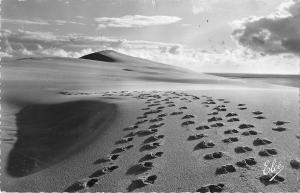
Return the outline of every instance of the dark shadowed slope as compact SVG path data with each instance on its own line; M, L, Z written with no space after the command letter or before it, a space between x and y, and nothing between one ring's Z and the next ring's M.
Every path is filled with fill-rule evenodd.
M97 52L93 53L80 57L80 58L84 59L95 60L107 62L116 62L117 60L115 58L108 56L102 53L105 53L105 51L103 51L101 52ZM107 52L109 51L106 51L106 53Z
M55 104L35 104L24 107L17 113L16 118L18 130L17 135L18 139L14 147L10 153L7 166L7 171L11 176L18 177L26 176L39 171L52 165L60 161L73 153L78 152L80 148L87 145L91 140L102 132L110 121L114 118L116 111L116 106L112 104L109 104L96 101L76 101L74 102L70 102Z

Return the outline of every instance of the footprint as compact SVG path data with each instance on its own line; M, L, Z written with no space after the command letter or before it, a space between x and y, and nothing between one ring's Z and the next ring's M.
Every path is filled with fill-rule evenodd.
M233 113L229 113L224 117L228 117L239 116L237 114L232 112Z
M110 155L104 158L101 158L95 161L94 164L97 164L104 163L116 160L120 155L118 154L113 154L111 155Z
M218 111L214 111L216 112L209 113L208 115L218 115Z
M223 105L218 105L214 108L225 108L227 106Z
M184 110L188 108L184 106L182 107L180 107L179 110Z
M246 131L240 134L246 136L252 135L256 135L259 133L253 130L248 130L250 131Z
M63 191L66 192L77 192L84 189L89 188L95 185L99 180L95 178L86 178L88 179L83 179L79 181L76 182L70 186L65 190Z
M221 101L225 101L225 99L217 99L215 100Z
M285 179L282 177L278 175L274 174L267 174L269 175L264 175L260 177L259 178L259 179L261 182L262 183L266 186L268 185L277 184L284 181ZM271 180L274 175L276 175L273 180Z
M137 134L140 138L141 137L153 134L159 131L156 129L148 129L146 130L141 130L137 132L136 131L136 136Z
M272 123L276 124L275 125L279 126L283 125L287 123L291 123L290 122L282 121L277 121Z
M156 142L152 143L150 143L143 145L140 149L141 153L143 151L151 150L155 149L160 146L160 143Z
M241 110L246 110L248 108L244 107L242 107L237 109Z
M213 117L209 119L208 118L208 122L210 122L221 121L223 119L220 117Z
M167 101L167 102L164 103L166 104L171 104L175 103L171 101Z
M228 165L230 164L222 166L219 168L217 168L215 174L218 175L230 173L236 172L236 168L232 165Z
M230 103L230 101L224 101L223 103L228 104L226 103Z
M253 141L253 145L256 146L265 145L273 143L271 141L266 139L257 138Z
M194 121L186 121L181 124L183 126L187 126L192 124L196 124L195 123Z
M218 159L223 157L224 155L224 153L222 152L215 152L208 154L204 155L204 159L207 160Z
M127 143L133 140L133 137L127 137L123 138L117 141L115 144L122 144Z
M234 129L230 130L228 130L224 131L224 134L233 134L238 133L238 130Z
M226 111L228 110L224 107L220 108L222 107L217 107L212 110L222 111Z
M89 181L88 180L86 184L87 188L91 188L92 187L96 184L98 184L99 180L100 179L95 178L91 178Z
M247 146L239 146L234 149L236 153L244 153L252 151L253 149Z
M145 112L144 115L152 114L156 114L162 112L162 110L156 109L158 110L153 110Z
M152 122L150 123L162 121L165 120L161 117L157 117L159 118L152 119L148 122Z
M159 114L158 117L166 117L168 115L165 113L163 114Z
M254 128L254 125L250 124L241 124L241 126L240 124L238 128L240 129L253 128Z
M134 130L138 128L138 125L132 125L134 126L130 126L123 129L123 131L125 131Z
M197 134L195 135L189 136L187 140L188 140L188 141L201 139L208 136L204 134Z
M163 154L163 152L158 152L154 153L152 152L148 154L147 154L140 159L139 162L142 162L155 159L158 158L160 158Z
M262 116L254 116L256 117L252 117L260 120L262 119L266 119L266 117Z
M182 117L182 119L186 119L195 118L195 116L193 115L184 115L186 116Z
M178 112L173 112L169 114L171 115L179 115L184 113L180 111Z
M282 132L288 130L286 128L282 127L275 127L277 128L273 128L271 129L278 132Z
M221 140L225 143L229 143L238 142L239 141L237 137L232 137L228 138Z
M138 121L134 124L137 125L142 124L148 121L149 120L145 119L143 120Z
M168 107L170 107L177 106L175 104L169 104Z
M148 107L157 106L161 105L157 103L154 104L149 104Z
M300 162L297 160L292 160L291 159L290 164L293 169L300 169Z
M212 148L216 145L211 141L208 142L202 141L201 142L197 144L194 148L194 151L201 149Z
M216 124L212 124L211 127L223 127L225 125L222 123L214 123Z
M132 148L134 146L132 145L127 145L129 146L121 147L117 148L112 151L111 154L115 154L120 153Z
M235 122L240 121L239 118L234 118L236 117L232 118L226 121L229 122Z
M145 139L143 143L146 144L147 143L151 143L163 138L164 138L164 135L154 135L152 136L148 137L150 138Z
M245 106L247 104L238 104L239 108L241 106Z
M96 171L88 177L93 178L101 176L111 172L120 167L116 165L111 165L113 166L108 166Z
M153 168L153 162L145 161L146 162L141 162L129 168L126 173L128 175L138 175L143 173Z
M159 106L161 107L157 107L157 109L164 109L166 107L163 106Z
M149 176L144 176L139 178L139 179L132 181L132 182L127 189L127 191L131 192L139 188L145 187L145 186L149 185L154 184L154 183L157 178L157 176L156 175L153 175Z
M202 104L208 104L206 105L211 104L217 104L213 101L209 101L205 102L202 102Z
M260 115L264 113L260 111L255 111L251 113L255 115Z
M194 128L197 130L203 130L210 129L210 127L206 125L201 126Z
M249 169L249 166L252 166L257 164L256 160L254 159L256 158L249 158L245 159L241 161L236 162L236 165L239 167L245 168Z
M153 129L161 127L166 124L164 123L158 123L160 124L156 124L149 126L148 130L149 129Z
M218 184L210 184L202 187L197 190L196 191L196 192L203 193L211 193L218 192L222 192L225 186L224 184L220 183Z
M275 149L265 149L258 152L258 153L260 156L267 157L274 155L277 155L277 150Z

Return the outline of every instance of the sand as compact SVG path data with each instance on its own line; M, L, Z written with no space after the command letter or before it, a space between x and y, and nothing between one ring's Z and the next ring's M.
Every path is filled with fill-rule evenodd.
M299 92L297 88L265 83L254 83L228 79L216 76L196 73L187 70L128 56L111 51L106 51L80 59L60 58L31 58L13 61L3 61L2 74L2 90L1 183L1 191L35 192L40 191L54 192L71 191L93 192L100 191L122 192L135 191L143 192L160 191L193 192L197 191L230 192L296 192L300 190L300 175L297 163L300 158L299 140L300 136L299 123ZM283 166L282 171L270 182L271 175L263 175L264 163L275 160ZM290 164L291 160L296 160L294 164Z

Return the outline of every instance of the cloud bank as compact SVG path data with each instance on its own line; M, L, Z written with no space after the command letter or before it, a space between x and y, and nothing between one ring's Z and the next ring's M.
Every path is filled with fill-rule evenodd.
M236 49L226 48L222 51L212 51L187 48L181 44L121 39L109 37L104 37L86 36L79 34L57 35L50 32L44 32L19 30L15 31L5 30L1 32L1 49L0 56L5 57L19 58L33 56L48 56L71 57L76 58L94 52L107 49L112 49L122 53L155 61L185 68L200 72L227 72L231 73L235 72L244 73L283 73L298 74L300 59L292 54L285 54L261 56L261 54L242 47Z
M33 20L17 19L1 18L2 25L3 24L11 24L20 26L21 25L52 25L50 24L58 25L73 24L82 25L86 25L83 23L74 21L60 20Z
M254 16L245 18L241 20L234 21L233 25L235 29L232 35L237 40L239 44L243 46L262 53L274 55L274 54L291 53L300 56L300 0L291 0L287 1L284 1L278 8L276 12L264 17L258 17Z
M107 17L95 18L95 20L98 24L98 28L105 28L109 27L124 28L133 28L133 27L137 28L151 26L165 25L175 23L181 20L181 18L174 16L153 16L133 15L128 15L118 18Z

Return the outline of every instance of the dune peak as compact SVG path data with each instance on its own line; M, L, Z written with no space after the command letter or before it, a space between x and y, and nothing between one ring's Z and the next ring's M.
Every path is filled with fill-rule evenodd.
M96 52L80 57L81 59L85 59L101 61L108 62L117 62L118 60L110 55L112 54L110 53L118 53L112 50L104 50L102 51Z

